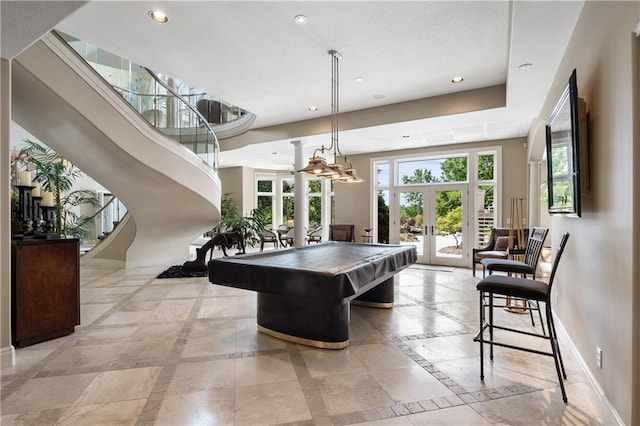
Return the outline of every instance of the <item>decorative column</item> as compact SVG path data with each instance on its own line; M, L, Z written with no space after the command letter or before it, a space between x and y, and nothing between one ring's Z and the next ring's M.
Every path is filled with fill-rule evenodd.
M527 227L536 226L540 225L540 188L541 184L540 179L540 169L542 162L541 160L531 160L529 163L529 191L528 222Z
M301 140L300 140L290 142L294 145L295 153L294 167L295 171L294 206L294 244L297 248L305 245L305 230L304 226L305 222L305 213L307 210L308 197L307 199L304 189L304 178L302 173L297 171L305 167Z

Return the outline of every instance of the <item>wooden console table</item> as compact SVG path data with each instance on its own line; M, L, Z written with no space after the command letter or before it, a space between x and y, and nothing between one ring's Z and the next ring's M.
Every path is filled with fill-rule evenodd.
M15 347L23 347L73 333L75 326L80 324L79 258L79 239L60 239L58 240L20 240L12 241L12 284L11 289L12 311L12 341Z

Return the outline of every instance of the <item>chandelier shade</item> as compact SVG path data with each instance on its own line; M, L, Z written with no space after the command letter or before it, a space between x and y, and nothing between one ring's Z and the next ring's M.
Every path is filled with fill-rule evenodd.
M339 98L339 80L338 64L341 57L340 53L335 50L331 50L328 52L331 57L332 69L331 92L331 143L327 148L323 145L315 150L313 155L309 160L308 165L302 169L298 170L298 172L304 173L329 179L342 183L353 182L364 182L364 180L358 177L355 170L344 154L340 151L338 134ZM332 164L327 164L325 157L317 154L322 154L326 151L333 151L334 160ZM337 160L340 158L344 159L342 164Z
M320 156L315 156L309 159L309 165L298 171L301 172L316 175L321 175L322 173L326 173L329 169L325 158Z

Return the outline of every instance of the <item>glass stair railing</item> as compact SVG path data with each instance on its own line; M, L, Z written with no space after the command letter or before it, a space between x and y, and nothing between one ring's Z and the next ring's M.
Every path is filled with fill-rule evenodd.
M156 73L142 66L104 50L90 45L69 35L56 31L56 35L65 42L120 94L152 125L160 131L194 152L216 171L218 164L219 143L212 126L217 124L229 126L228 123L237 123L241 128L251 123L256 116L238 107L226 104L198 90L194 90L180 80Z

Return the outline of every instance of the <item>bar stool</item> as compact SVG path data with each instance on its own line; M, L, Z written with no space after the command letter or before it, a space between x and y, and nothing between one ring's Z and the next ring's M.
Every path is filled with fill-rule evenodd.
M559 262L570 234L566 231L562 237L558 250L557 250L548 284L542 281L511 276L497 275L490 275L478 282L477 287L480 303L480 328L473 340L480 343L480 379L484 380L484 344L489 344L490 350L490 359L493 360L493 346L499 346L553 357L564 403L568 403L563 381L566 375L557 339L551 306L551 291ZM545 303L548 335L529 332L524 330L494 325L494 307L506 307L502 305L494 305L495 296L499 298L513 297ZM501 342L494 340L494 329L509 331L549 340L551 347L551 353L531 348ZM489 334L489 339L484 338L484 333L488 328ZM487 309L489 314L487 322L486 313Z

